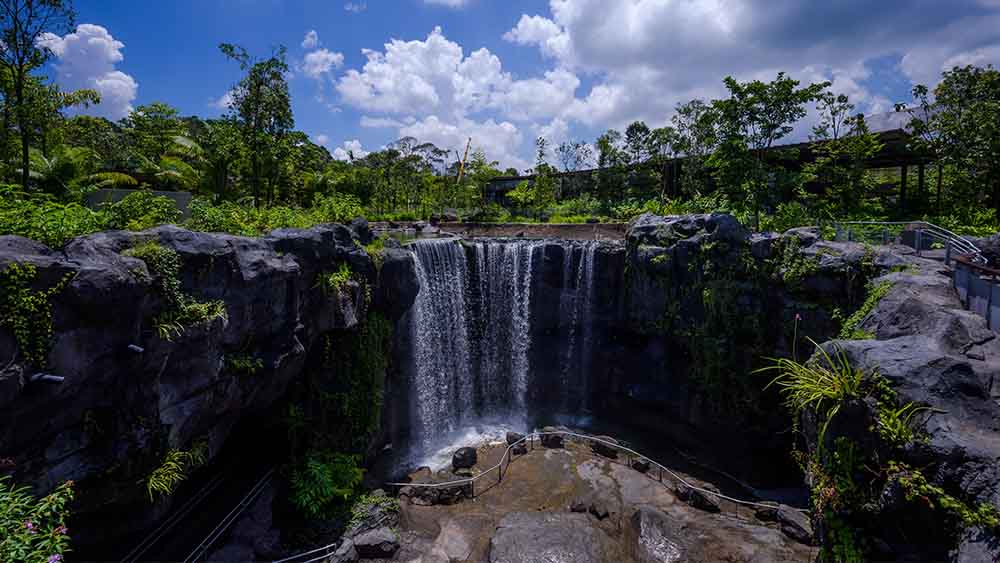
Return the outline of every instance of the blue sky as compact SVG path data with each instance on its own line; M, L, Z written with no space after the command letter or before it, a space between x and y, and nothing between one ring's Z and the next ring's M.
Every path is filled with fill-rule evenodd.
M221 114L220 101L239 76L238 67L218 52L219 42L238 43L256 55L266 55L274 45L286 45L294 72L290 83L297 126L341 158L349 147L361 155L407 134L449 149L461 149L467 136L505 166L528 167L535 137L542 134L554 144L567 139L591 140L602 131L640 118L655 126L666 122L677 102L723 95L722 77L768 79L781 69L804 81L830 80L867 112L887 112L895 101L904 101L913 82L933 83L943 68L965 63L1000 64L1000 0L909 0L800 2L791 0L410 0L186 0L158 2L76 0L79 29L55 41L52 74L65 88L93 87L103 92L105 102L89 112L117 118L137 105L164 100L186 113L209 117Z

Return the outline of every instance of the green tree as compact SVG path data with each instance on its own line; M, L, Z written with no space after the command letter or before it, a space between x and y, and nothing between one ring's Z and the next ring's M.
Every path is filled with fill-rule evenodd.
M256 205L260 207L268 171L276 169L279 161L287 151L282 142L295 125L286 76L289 70L286 60L286 49L281 45L268 59L258 60L251 58L244 48L230 44L222 44L219 49L228 57L238 63L245 75L233 89L231 110L240 128L243 142L248 154L252 190ZM274 186L270 184L267 194L268 200L272 201Z
M925 151L954 172L952 200L972 207L987 202L994 210L996 217L1000 220L1000 72L991 66L984 67L966 66L957 67L943 73L942 80L934 90L933 102L926 86L918 85L912 90L917 107L910 109L897 105L897 110L910 112L910 125L914 148ZM982 193L988 194L988 200L983 202Z
M673 150L679 155L685 157L683 164L683 173L680 178L681 190L690 196L696 197L707 192L711 184L709 158L717 147L717 130L718 114L712 106L701 100L696 99L677 106L671 121L674 132Z
M162 102L155 103L140 106L131 112L129 116L123 121L124 130L131 146L135 153L153 162L157 162L161 159L174 147L176 138L184 134L185 130L176 109Z
M31 126L32 110L29 94L31 73L45 64L53 54L47 40L48 34L63 35L71 29L76 15L69 0L0 0L0 64L10 75L13 113L16 118L20 140L21 164L21 183L26 189L30 178L30 150L33 130Z
M775 203L782 191L788 191L785 185L789 178L780 160L795 155L767 154L774 145L793 131L794 124L806 115L806 104L813 101L830 83L813 84L800 89L799 82L779 73L775 80L766 83L758 80L742 83L728 76L724 81L729 93L729 98L713 101L713 106L718 114L719 147L712 156L711 163L722 186L733 199L741 202L754 213L758 225L762 208Z
M850 103L848 96L824 92L817 97L817 108L820 118L812 133L814 160L804 166L807 181L815 182L821 191L817 194L807 194L807 199L811 199L814 211L827 218L850 218L866 207L872 185L865 168L866 161L876 155L882 148L877 136L871 133L862 114L853 114L854 105Z

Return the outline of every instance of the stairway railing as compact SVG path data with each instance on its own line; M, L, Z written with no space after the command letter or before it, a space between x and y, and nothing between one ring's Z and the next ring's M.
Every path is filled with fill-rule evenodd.
M881 222L851 221L834 223L837 240L841 240L887 244L899 242L903 232L914 232L914 246L920 253L927 241L940 243L949 254L953 251L958 254L970 256L974 262L986 262L981 251L970 239L932 223L918 220L905 222Z

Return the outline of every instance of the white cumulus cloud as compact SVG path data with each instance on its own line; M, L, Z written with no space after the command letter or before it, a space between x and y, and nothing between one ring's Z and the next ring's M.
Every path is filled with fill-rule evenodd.
M75 31L62 37L52 34L45 35L40 42L51 50L56 59L55 66L58 84L65 90L93 89L101 95L101 103L81 111L117 120L126 116L132 111L132 103L137 96L138 84L134 78L115 67L125 59L122 51L126 45L113 37L106 28L92 24L80 24Z
M314 49L320 46L320 42L318 32L315 30L309 30L306 34L301 44L302 48L309 50Z
M332 154L333 158L344 161L350 160L351 157L358 159L363 158L369 154L369 151L364 150L360 141L356 139L344 142L342 147L337 147Z
M344 59L344 55L340 53L332 52L325 48L320 49L307 53L304 58L301 67L301 71L310 78L319 79L325 75L329 75L331 71L343 65Z

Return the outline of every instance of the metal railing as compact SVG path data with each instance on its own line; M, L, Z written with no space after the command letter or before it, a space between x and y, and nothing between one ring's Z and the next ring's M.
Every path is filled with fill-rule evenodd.
M952 253L971 256L975 262L985 262L980 249L968 239L949 230L925 221L891 222L876 222L855 221L851 222L835 222L836 240L840 241L871 242L883 244L903 243L904 233L912 232L914 239L912 243L918 254L925 249L925 245L937 243L946 250L945 260L949 263Z
M472 477L437 483L403 483L393 482L385 483L387 487L403 488L407 487L440 489L447 488L471 487L473 499L475 495L475 485L477 481L484 480L497 471L496 481L491 483L483 492L502 483L505 472L505 464L508 469L515 458L513 452L517 446L527 444L529 450L534 450L536 440L540 441L543 436L558 435L602 444L626 454L627 465L631 466L632 459L644 461L650 465L651 471L644 472L648 477L654 467L658 472L657 479L660 483L664 483L664 474L691 490L737 505L736 517L739 517L738 506L777 509L777 504L743 500L715 491L696 486L673 471L648 457L618 443L591 436L565 431L550 431L548 432L534 432L507 446L506 450L497 464ZM283 559L272 563L316 563L334 554L341 541ZM793 509L807 515L809 510Z
M473 496L475 496L474 486L477 481L486 479L492 472L497 471L497 484L502 483L506 464L507 468L513 460L513 451L517 446L526 443L534 450L534 441L543 437L555 435L574 438L604 445L625 453L629 462L633 459L645 461L658 470L658 480L662 483L664 474L691 490L719 499L728 501L743 506L773 509L776 505L738 499L722 493L696 486L673 471L644 455L619 443L606 440L597 437L566 431L551 431L547 432L534 432L509 445L502 456L500 462L475 476L441 483L385 483L391 487L437 488L473 485ZM801 510L804 514L809 511Z
M184 563L192 563L204 559L209 551L215 543L239 517L243 512L253 504L269 483L276 469L270 468L255 484L247 494L206 537L184 561Z

